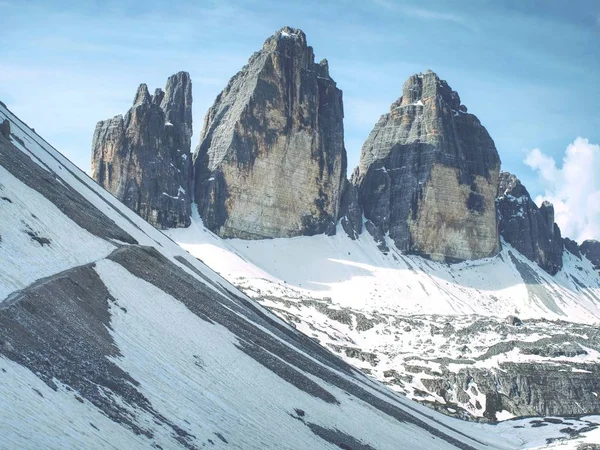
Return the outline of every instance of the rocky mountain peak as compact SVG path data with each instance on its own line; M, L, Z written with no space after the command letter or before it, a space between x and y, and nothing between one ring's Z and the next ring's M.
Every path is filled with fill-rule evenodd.
M342 93L330 77L327 62L315 63L312 47L308 46L305 34L299 29L284 27L266 40L265 44L233 78L219 95L205 117L201 139L195 155L195 196L201 217L207 227L221 236L253 239L271 237L284 237L334 232L346 168L346 160L343 136L343 116Z
M141 83L143 84L140 84L136 92L133 103L134 106L139 104L150 103L152 99L149 93L148 87L145 83Z
M379 239L387 233L400 250L424 255L436 260L452 261L481 258L495 254L499 248L494 201L497 191L500 160L493 141L481 123L460 104L460 96L431 70L411 76L404 84L402 95L380 119L369 136L362 149L358 173L353 179L358 186L360 203L368 220L367 227Z
M169 77L166 84L164 97L161 98L160 105L165 115L166 123L172 124L183 139L182 148L188 149L191 147L192 125L192 85L190 75L186 72L179 72Z
M406 106L415 104L419 102L424 103L429 102L433 102L441 100L454 111L459 111L461 105L459 96L457 92L451 89L447 82L439 78L437 74L428 69L424 74L422 73L412 75L404 84L402 90L402 96L400 99L400 106Z
M287 26L284 26L273 35L267 39L265 43L265 47L270 44L274 42L278 44L283 43L292 43L297 44L302 47L308 47L305 33L300 29L295 28Z
M138 88L131 108L126 115L99 122L95 131L92 146L92 176L101 185L146 220L158 228L166 228L186 226L190 225L191 191L191 159L190 148L192 124L191 111L191 82L188 73L181 72L169 78L165 90L159 89L151 96L146 84L141 84Z
M562 259L564 246L559 227L554 223L554 207L550 202L544 201L540 207L536 205L525 187L516 176L507 172L500 172L497 206L499 215L499 230L502 237L517 250L529 259L535 262L542 268L554 276L562 267L563 263ZM575 250L570 251L577 255Z

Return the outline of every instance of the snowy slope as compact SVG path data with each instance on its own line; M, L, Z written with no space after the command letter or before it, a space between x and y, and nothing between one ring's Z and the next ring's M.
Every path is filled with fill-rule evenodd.
M391 242L388 256L381 253L367 232L354 242L340 229L335 237L319 236L258 241L222 240L205 229L196 215L190 228L168 230L167 234L182 246L239 287L246 293L365 373L387 384L393 389L453 416L475 419L504 420L517 416L544 414L579 414L600 411L600 337L596 328L600 320L600 278L588 260L565 253L563 270L553 278L505 243L497 257L451 265L437 263L396 251ZM486 393L502 394L502 402L489 403ZM505 322L509 315L519 316L518 325ZM547 378L535 375L541 371Z
M373 312L405 315L426 314L462 315L469 314L504 317L511 314L524 318L558 319L584 323L600 323L600 277L587 259L580 259L565 251L564 269L553 278L504 242L502 252L496 257L450 265L431 261L415 256L403 255L389 242L390 253L386 255L379 251L369 234L365 232L354 242L340 228L335 236L319 236L251 241L235 239L223 241L205 229L196 215L190 228L168 230L167 234L184 248L231 281L244 286L245 280L252 280L251 287L266 289L269 294L277 296L303 295L314 298L328 298L338 305Z
M1 105L0 119L9 118L12 128L11 143L0 136L0 407L0 449L27 448L194 448L288 449L327 448L376 449L516 449L545 444L548 438L565 438L565 422L544 422L541 428L532 420L505 422L497 426L470 423L448 418L401 396L365 376L255 303L218 275L116 201ZM569 421L568 425L579 440L592 439L600 417Z

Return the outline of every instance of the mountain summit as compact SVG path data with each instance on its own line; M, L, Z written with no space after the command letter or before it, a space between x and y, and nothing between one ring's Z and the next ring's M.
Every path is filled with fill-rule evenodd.
M227 86L218 96L206 115L200 142L195 155L195 196L199 211L207 227L221 236L251 239L334 233L338 214L340 193L346 172L346 154L344 146L342 93L330 76L327 60L315 64L312 46L308 46L304 32L298 29L285 27L266 40L261 50L253 55L246 66L230 80Z
M500 160L492 139L476 117L468 113L458 94L432 71L410 77L403 85L402 95L379 120L363 146L358 170L352 181L358 185L360 202L366 219L372 223L380 236L387 233L400 250L424 255L436 260L454 261L476 259L497 254L499 246L494 200L496 195L500 165Z

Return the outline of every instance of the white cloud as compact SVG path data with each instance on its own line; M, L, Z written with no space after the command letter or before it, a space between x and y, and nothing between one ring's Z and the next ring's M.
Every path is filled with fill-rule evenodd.
M530 151L524 162L538 174L540 184L544 189L544 195L537 196L535 200L538 205L544 200L552 202L555 208L555 221L560 227L563 235L581 242L586 239L600 239L600 146L591 143L586 139L580 137L567 147L562 163L562 167L557 167L555 159L544 154L537 148Z
M454 22L463 24L467 21L463 17L453 13L449 13L445 12L435 11L417 7L405 6L400 9L403 13L409 16L421 19L430 20L443 21Z

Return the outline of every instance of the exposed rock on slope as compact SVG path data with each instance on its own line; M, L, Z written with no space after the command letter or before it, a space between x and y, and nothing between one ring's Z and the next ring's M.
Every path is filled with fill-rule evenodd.
M120 115L98 123L95 130L92 147L92 177L101 185L143 218L158 228L186 227L190 224L191 194L191 153L192 116L191 109L192 101L191 82L188 72L179 72L169 78L164 92L158 88L151 97L145 84L140 85L132 107L124 117Z
M403 87L402 97L392 104L389 112L381 117L362 148L359 170L355 180L359 188L359 197L366 219L371 220L381 233L388 233L400 250L424 255L436 260L454 261L481 258L497 253L499 246L494 202L497 186L500 160L493 141L485 129L474 115L468 114L457 93L434 73L428 72L410 77Z
M554 222L554 209L551 203L545 202L538 208L531 198L527 190L517 177L507 172L501 172L500 177L497 202L499 217L499 230L504 239L530 260L535 262L542 268L552 275L556 274L562 267L563 243L559 227Z
M586 240L581 244L580 249L581 253L587 257L598 270L600 270L600 241L594 240Z
M580 248L576 241L575 241L571 239L567 237L563 238L563 243L565 250L567 250L579 258L581 258L581 253Z
M312 48L307 45L305 34L301 30L285 27L267 40L261 50L253 55L246 66L233 78L219 95L205 117L202 135L195 157L195 198L202 218L207 227L221 236L252 239L333 233L338 216L340 193L345 178L346 164L343 134L343 116L342 93L330 76L327 60L315 64Z

